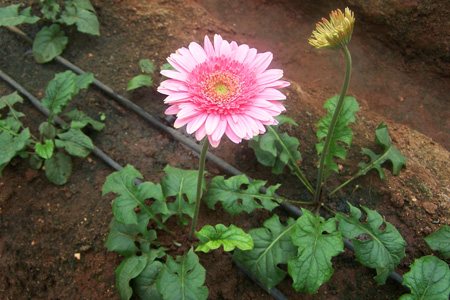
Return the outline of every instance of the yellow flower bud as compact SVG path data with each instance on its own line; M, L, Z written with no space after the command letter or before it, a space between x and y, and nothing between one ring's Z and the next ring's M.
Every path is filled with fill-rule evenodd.
M339 9L330 13L330 21L322 17L322 22L319 22L316 26L316 30L314 30L310 39L309 38L309 43L313 46L317 48L339 49L345 47L350 41L353 30L355 20L353 12L347 7L344 14Z

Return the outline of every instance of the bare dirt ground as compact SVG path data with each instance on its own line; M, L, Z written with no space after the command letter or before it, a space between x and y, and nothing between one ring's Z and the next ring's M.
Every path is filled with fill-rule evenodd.
M300 140L300 151L303 157L302 166L312 183L316 177L315 123L327 113L322 107L324 101L340 91L344 62L341 53L325 50L317 50L308 45L307 40L317 21L333 9L344 8L342 2L308 3L301 1L220 1L212 0L184 1L92 0L101 24L101 37L91 37L66 29L70 40L63 56L82 68L163 121L165 106L155 88L146 88L132 92L125 92L126 83L140 72L138 59L150 58L158 68L169 54L193 41L201 43L205 35L220 34L226 39L274 53L274 61L271 67L285 69L285 79L292 83L285 91L287 112L300 126L286 129ZM403 43L392 43L387 26L372 21L369 15L356 15L357 21L350 47L354 64L352 80L348 94L357 98L361 108L352 127L355 137L340 177L334 176L329 184L336 187L358 169L357 163L365 158L360 152L361 147L377 149L373 141L375 128L383 120L389 125L393 143L408 159L407 168L398 176L389 175L382 182L374 171L357 180L326 202L331 206L340 210L348 200L355 205L359 203L376 210L397 227L408 244L406 257L396 271L404 274L414 259L431 252L422 239L443 224L450 225L450 163L449 78L421 56L418 49L405 55ZM26 160L15 159L3 172L0 182L0 299L119 299L114 283L114 269L120 262L120 256L106 251L104 241L112 215L111 196L101 197L101 188L106 178L113 170L93 155L86 159L74 159L74 170L70 182L63 186L55 186L46 179L44 172L31 170ZM169 164L175 167L197 169L197 155L158 131L93 87L74 98L69 107L84 110L97 119L102 112L106 115L106 127L101 133L89 133L95 144L122 165L132 164L150 181L156 182L164 175L159 171ZM296 294L288 279L277 287L290 299L396 299L406 291L388 279L386 286L378 286L372 278L375 273L356 262L353 253L347 251L332 261L336 273L314 296ZM56 63L36 65L30 52L30 47L4 28L0 28L0 68L39 98L43 98L46 86L56 73L66 70ZM227 254L218 251L211 254L199 254L202 265L207 269L206 284L210 291L210 299L272 299L235 267ZM214 153L253 178L269 180L269 184L282 183L280 194L299 200L307 200L306 191L287 173L277 176L271 175L270 170L258 164L246 142L238 145L225 140ZM203 205L199 225L222 223L228 225L232 223L245 229L260 227L270 214L262 210L250 215L227 216L219 206L213 212ZM26 114L25 124L36 134L37 126L45 119L26 102L17 108ZM172 247L171 255L179 255L189 246L186 242L188 228L179 229L178 236L183 248ZM42 23L20 27L31 36L35 35ZM37 11L37 1L4 1L0 6L23 2ZM5 83L0 81L0 96L6 95L14 91ZM221 170L211 164L206 164L210 176L221 174ZM284 220L289 216L281 210L275 210ZM432 14L424 22L434 23ZM74 258L74 253L80 253L81 259Z

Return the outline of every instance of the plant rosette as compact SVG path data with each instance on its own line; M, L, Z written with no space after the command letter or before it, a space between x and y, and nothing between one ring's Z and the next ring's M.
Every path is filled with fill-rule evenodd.
M108 176L103 188L103 194L114 193L113 212L114 216L106 242L107 249L126 257L116 270L116 285L122 299L129 299L134 292L142 299L207 299L208 291L204 284L206 271L200 264L196 251L208 252L223 247L224 251L233 251L233 258L247 269L270 291L289 274L294 290L313 295L334 273L332 258L344 251L343 237L353 242L357 262L376 271L375 281L382 286L405 256L406 243L396 228L373 209L349 203L347 213L331 209L329 205L337 191L373 169L377 170L381 179L385 179L385 162L392 164L392 174L397 176L408 160L392 144L387 126L383 121L375 131L375 143L383 149L377 153L364 147L361 152L369 159L361 163L354 176L337 187L327 187L328 178L339 174L336 158L344 160L353 139L351 126L360 107L355 98L346 96L352 68L351 56L348 48L355 21L353 12L346 8L344 13L339 10L331 12L329 21L323 18L310 39L311 46L343 51L346 63L343 86L340 94L332 97L324 103L329 113L317 123L318 176L314 187L298 165L302 157L298 150L299 140L283 131L284 124L297 125L293 119L281 114L285 109L282 102L286 97L278 90L290 84L282 79L283 70L267 69L272 59L272 53L258 53L256 49L224 40L216 34L212 42L205 36L203 47L194 42L187 47L180 48L167 59L172 68L164 67L161 73L165 78L157 90L167 96L164 101L168 106L166 114L175 116L174 128L186 127L186 132L203 142L198 171L178 169L169 165L164 169L165 174L160 183L145 182L137 184L142 175L130 165ZM246 175L228 177L214 176L207 184L204 178L205 160L209 145L217 148L224 136L236 144L248 139L257 160L276 174L289 170L311 195L312 201L294 201L275 194L280 185L266 186L266 180L250 180ZM212 210L219 201L229 215L251 213L257 209L272 210L284 202L300 205L302 213L297 219L290 218L283 222L276 213L264 222L263 227L251 229L248 233L232 224L228 227L222 224L206 225L199 231L195 230L202 198ZM426 256L416 261L404 278L404 284L411 289L411 294L404 295L401 299L428 299L441 293L437 299L447 299L450 291L449 271L447 263L433 256ZM188 252L173 258L157 239L159 234L173 234L165 224L171 216L177 216L181 226L191 223ZM427 238L427 243L448 258L449 243L443 241L448 234L448 226ZM199 242L193 240L195 233Z

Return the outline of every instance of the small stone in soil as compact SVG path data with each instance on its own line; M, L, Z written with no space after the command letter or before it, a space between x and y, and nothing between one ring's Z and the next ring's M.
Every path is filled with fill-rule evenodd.
M437 206L434 204L430 202L426 202L422 204L423 207L426 212L430 214L435 214L436 212Z

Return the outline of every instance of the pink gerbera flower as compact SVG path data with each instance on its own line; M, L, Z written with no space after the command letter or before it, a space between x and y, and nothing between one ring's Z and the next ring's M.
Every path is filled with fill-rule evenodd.
M197 140L203 139L206 135L213 147L217 147L224 133L232 142L239 143L244 139L250 139L254 136L265 132L265 125L277 125L276 116L286 109L279 101L286 98L278 89L289 85L289 83L280 79L283 75L283 71L279 69L267 69L274 56L269 52L257 54L257 50L244 44L239 46L234 41L230 43L222 39L220 35L214 35L214 47L206 35L203 48L193 41L188 48L180 48L167 59L176 70L162 70L162 74L170 79L163 81L157 91L169 96L163 101L171 106L164 113L177 116L174 126L178 128L187 125L186 131L190 134L195 132Z

